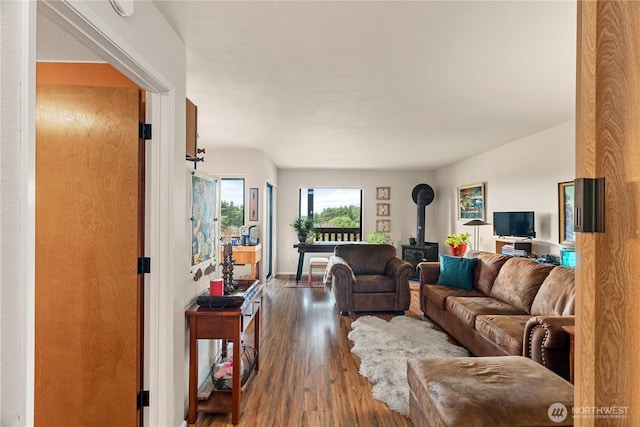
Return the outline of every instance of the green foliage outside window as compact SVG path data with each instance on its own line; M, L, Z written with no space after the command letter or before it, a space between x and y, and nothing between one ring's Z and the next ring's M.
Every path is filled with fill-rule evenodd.
M229 202L222 200L221 203L221 218L222 220L221 229L225 230L230 227L240 227L244 225L244 206L236 206L233 202Z
M316 227L327 227L350 228L356 228L360 227L360 207L352 205L350 206L345 206L334 208L326 208L318 214L314 214L314 222Z

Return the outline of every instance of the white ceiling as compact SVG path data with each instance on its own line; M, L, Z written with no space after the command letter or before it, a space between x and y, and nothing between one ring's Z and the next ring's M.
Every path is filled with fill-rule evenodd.
M187 50L187 95L198 107L199 146L207 148L253 148L265 151L279 168L416 169L435 169L570 120L575 116L576 3L572 1L432 1L418 2L376 1L230 2L182 0L154 2L185 43ZM44 33L54 33L49 26Z
M187 95L198 107L199 147L250 147L266 151L279 168L309 167L363 169L434 169L565 122L575 116L576 3L572 1L487 1L363 2L359 1L285 2L158 1L154 2L187 45Z

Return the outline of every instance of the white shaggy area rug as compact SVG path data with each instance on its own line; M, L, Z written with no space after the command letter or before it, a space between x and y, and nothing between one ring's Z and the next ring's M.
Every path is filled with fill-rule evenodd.
M469 352L465 348L454 345L449 342L446 333L435 330L431 322L404 316L397 316L388 322L375 316L362 316L352 323L352 331L348 333L348 338L355 343L351 351L361 359L359 373L373 383L372 394L375 399L385 402L391 409L407 416L409 415L409 388L406 375L408 359L416 357L452 357L469 356Z

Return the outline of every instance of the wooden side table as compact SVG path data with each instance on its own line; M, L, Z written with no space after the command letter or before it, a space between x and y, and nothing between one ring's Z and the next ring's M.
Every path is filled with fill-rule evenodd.
M197 341L201 339L220 339L226 341L233 342L233 360L238 362L241 358L241 335L244 312L251 309L250 315L254 322L254 347L256 351L255 371L259 369L260 300L262 295L262 285L258 285L260 289L249 302L242 307L223 309L215 309L199 306L194 302L186 309L185 314L189 321L189 401L187 423L192 424L196 422L197 413L232 413L232 424L238 424L239 420L241 393L241 380L240 363L233 363L232 392L218 391L214 390L207 400L198 400L198 370Z
M570 339L570 382L574 385L574 363L575 341L575 326L563 326L562 328L564 332L568 334Z

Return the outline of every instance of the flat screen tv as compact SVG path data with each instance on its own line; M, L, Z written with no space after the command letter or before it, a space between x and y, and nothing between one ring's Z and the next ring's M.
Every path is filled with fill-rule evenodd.
M522 211L520 212L494 212L493 217L494 235L501 236L527 237L532 238L536 236L535 227L535 215L533 211Z

